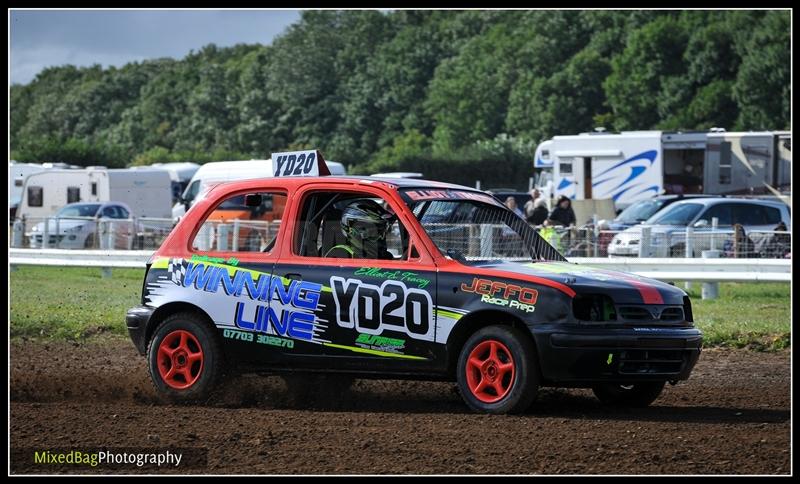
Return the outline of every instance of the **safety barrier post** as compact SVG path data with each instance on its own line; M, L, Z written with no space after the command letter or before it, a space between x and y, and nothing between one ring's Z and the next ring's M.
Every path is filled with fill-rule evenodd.
M693 258L693 240L694 238L693 227L687 226L685 234L685 258ZM689 281L685 281L685 290L691 290L693 284Z
M716 232L718 228L718 218L716 217L712 217L711 227L711 231L710 250L714 251L715 249L716 251Z
M645 258L649 257L650 251L651 231L651 227L647 226L643 226L641 229L641 234L639 247L639 251L638 258Z
M133 217L126 220L129 224L128 240L126 246L127 250L132 250L134 241L138 236L138 230L137 217Z
M24 225L21 219L17 218L19 219L14 220L12 230L12 247L23 247L24 229Z
M55 218L55 248L59 248L60 244L59 242L60 226L60 217L57 215Z
M240 224L240 221L237 217L233 222L233 239L232 244L233 246L232 251L239 251Z
M42 241L41 248L49 248L49 219L50 218L46 217L42 220L44 220L42 237L43 235Z
M110 250L115 248L114 238L115 236L115 223L109 220L107 223L107 234L106 232L107 239L106 244L106 248Z
M703 300L709 299L710 300L717 299L719 295L719 282L704 282L702 286L701 295ZM708 250L706 251L702 251L702 258L719 258L721 252L717 250Z
M217 236L217 244L216 246L218 251L228 251L228 236L230 229L229 225L225 223L221 223L218 227Z

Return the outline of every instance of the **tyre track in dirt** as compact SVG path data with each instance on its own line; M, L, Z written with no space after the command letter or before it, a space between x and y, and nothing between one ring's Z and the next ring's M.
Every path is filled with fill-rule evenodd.
M762 353L740 350L705 349L690 380L667 389L651 407L643 409L616 409L601 406L588 390L543 389L529 413L521 416L492 416L469 413L452 383L360 379L344 396L319 393L313 399L299 400L291 395L280 377L242 376L231 380L219 394L201 406L169 406L158 401L146 373L145 362L125 339L117 338L83 344L14 342L11 348L11 412L10 435L12 448L185 447L207 448L208 466L202 473L422 473L560 474L587 473L707 474L788 473L790 458L790 352ZM120 470L67 466L41 466L12 454L11 473L137 473L136 467Z

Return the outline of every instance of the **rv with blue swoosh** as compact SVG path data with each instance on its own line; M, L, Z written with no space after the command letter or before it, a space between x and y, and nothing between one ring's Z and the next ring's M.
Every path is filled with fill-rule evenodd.
M769 187L779 190L790 185L791 145L791 134L785 131L743 132L729 133L719 129L705 132L627 131L619 133L596 132L554 137L540 144L535 152L534 167L546 175L538 179L550 179L551 186L544 189L557 197L566 196L574 200L599 199L612 199L618 209L660 194L710 194L765 193L772 192Z

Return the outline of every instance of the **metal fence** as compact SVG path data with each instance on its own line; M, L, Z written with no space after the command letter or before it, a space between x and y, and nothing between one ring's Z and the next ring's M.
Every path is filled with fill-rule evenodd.
M198 250L207 251L229 251L258 252L263 251L276 239L280 226L280 221L244 220L236 219L232 220L207 220L200 228L193 241L193 247Z
M636 230L618 231L600 230L592 228L535 227L540 236L567 257L701 258L704 252L713 251L712 257L729 258L789 258L791 250L791 231L759 230L746 231L740 228L724 228L695 230L690 227L667 232L655 230L647 226L639 226ZM174 226L173 220L162 218L98 219L90 217L47 217L19 219L12 224L10 244L12 248L151 250L158 248ZM513 259L523 257L520 238L504 225L487 225L429 224L428 231L438 246L458 249L468 260L498 257ZM199 250L260 251L271 243L280 227L280 221L227 220L223 221L208 220L203 225L194 240L194 246Z
M94 249L141 250L158 248L174 226L173 219L157 218L140 218L118 219L86 217L45 217L39 218L30 217L15 220L11 227L10 245L14 248L59 249L74 249L89 250Z
M701 258L704 252L713 251L716 257L729 258L769 258L774 259L791 258L791 231L761 230L744 231L740 229L726 228L700 231L687 228L667 232L654 230L650 227L642 226L635 231L620 231L598 230L590 228L541 228L537 229L542 237L567 257L574 257Z

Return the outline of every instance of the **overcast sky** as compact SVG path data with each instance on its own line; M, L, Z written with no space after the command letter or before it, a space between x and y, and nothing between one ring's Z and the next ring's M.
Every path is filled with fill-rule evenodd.
M273 38L299 19L300 13L295 10L255 11L91 11L15 10L10 12L10 83L28 83L45 67L68 64L87 66L95 64L120 66L132 61L161 57L182 58L190 52L210 43L220 46L229 46L239 43L255 43L270 44Z

